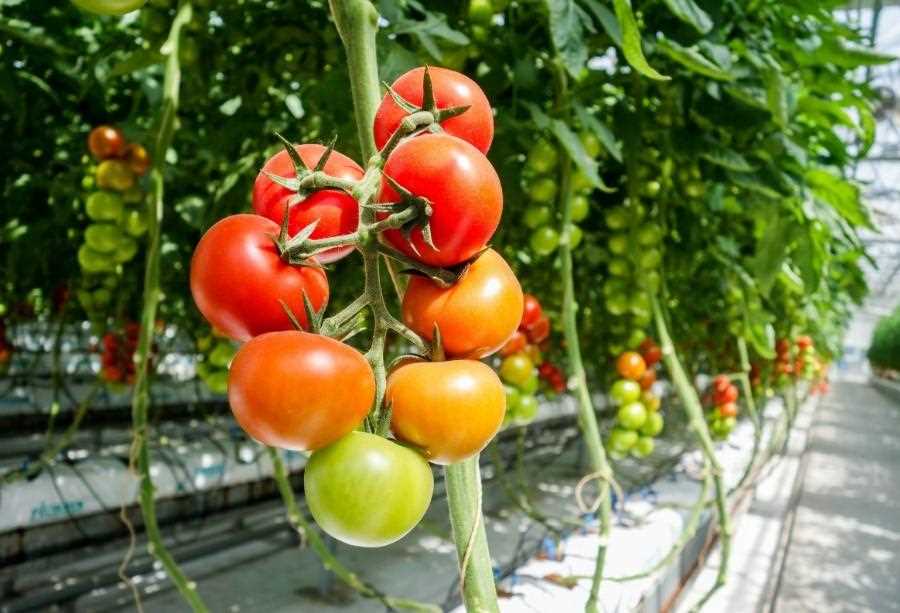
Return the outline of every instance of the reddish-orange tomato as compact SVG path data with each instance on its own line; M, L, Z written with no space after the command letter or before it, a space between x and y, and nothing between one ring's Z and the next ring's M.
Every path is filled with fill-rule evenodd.
M550 336L550 330L551 326L549 318L545 315L542 315L536 322L524 328L529 340L533 343L540 344Z
M150 158L146 149L141 144L132 143L125 148L124 155L125 161L132 172L138 175L144 175L150 167Z
M526 328L538 322L544 314L539 300L533 294L524 294L523 312L521 320L521 327Z
M813 346L813 342L810 336L806 335L804 335L797 337L796 342L799 349L805 349L809 348Z
M783 338L776 341L776 351L779 356L785 356L790 353L791 344L789 340Z
M102 125L94 128L90 133L88 137L88 149L95 158L99 160L120 156L123 152L125 148L125 138L121 131L111 126L106 125Z
M211 325L222 333L236 340L245 341L257 335L267 332L292 329L292 325L281 304L285 302L303 327L308 325L303 297L305 293L315 309L320 309L327 301L329 292L327 279L323 269L307 266L293 266L282 260L270 236L278 236L279 226L271 220L257 215L240 214L224 218L207 231L196 247L191 264L190 283L192 295L200 311Z
M717 375L714 379L712 385L714 392L719 394L724 393L731 384L730 379L727 375Z
M662 356L661 348L651 339L647 337L641 344L639 348L646 365L648 368L653 366L659 362Z
M403 321L412 329L427 340L432 340L435 323L439 327L444 348L447 354L454 357L478 359L492 354L502 347L517 329L522 311L523 295L518 281L509 266L496 251L489 249L479 256L453 286L444 289L426 277L413 277L410 281L402 305Z
M518 353L524 350L528 344L528 340L525 334L518 329L503 346L500 351L500 354L504 357Z
M639 380L640 385L643 390L649 390L656 381L656 373L654 369L648 367L644 373Z
M720 390L714 390L714 395L713 400L715 404L720 405L736 402L739 394L737 388L733 385L729 383L728 386Z
M392 430L399 439L420 447L429 461L438 464L448 464L468 458L481 451L495 435L501 426L506 411L506 396L502 383L494 371L484 363L473 360L453 360L441 362L419 362L408 364L394 371L388 379L385 400L391 407Z
M624 378L639 381L646 371L646 365L641 355L633 351L629 351L621 354L617 360L616 364L617 372Z
M738 408L735 402L728 402L718 406L718 410L721 417L725 418L732 417L736 417L738 413Z
M317 450L335 441L355 429L373 406L375 393L375 380L373 372L365 357L357 350L329 337L297 331L279 331L257 336L242 346L235 356L228 375L228 397L234 416L243 429L256 440L267 445L296 450Z

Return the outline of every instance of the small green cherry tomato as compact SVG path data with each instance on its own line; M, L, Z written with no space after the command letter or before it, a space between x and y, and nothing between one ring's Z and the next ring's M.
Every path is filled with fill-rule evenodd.
M552 216L552 210L547 206L541 206L535 205L527 208L524 214L524 222L527 227L532 229L537 228L548 223Z
M558 162L558 152L555 146L545 140L541 139L534 144L528 154L526 163L528 168L538 174L546 174L555 169Z
M89 218L98 221L118 221L122 216L124 209L124 205L122 199L119 195L109 192L103 191L93 192L87 199L85 208Z
M588 197L583 194L579 194L572 197L572 200L570 205L571 209L571 220L574 222L579 222L585 219L588 215L590 207L590 202Z
M663 418L659 413L654 411L649 413L646 421L639 431L643 436L654 437L661 433L664 426L664 422Z
M557 184L554 179L547 177L542 177L525 187L532 201L543 204L547 204L551 203L555 200L557 191Z
M655 447L654 441L651 437L643 436L637 439L637 441L631 450L631 453L637 457L642 458L649 456L653 451Z
M638 402L632 402L621 407L617 413L617 420L622 427L632 430L637 430L643 426L647 418L648 412L642 403Z
M504 382L521 387L534 375L534 365L525 353L518 353L507 357L502 362L499 371L500 376Z
M612 450L622 454L626 453L635 445L638 440L639 436L636 432L622 428L616 427L610 433L608 441L608 447Z
M612 386L610 390L610 395L615 404L623 406L639 400L642 392L640 384L638 382L626 379L618 379Z
M549 226L543 226L534 231L530 239L530 245L532 249L537 255L545 256L555 251L559 243L559 234L555 229Z
M609 237L607 245L609 251L615 255L623 255L629 250L629 240L626 234L615 234Z

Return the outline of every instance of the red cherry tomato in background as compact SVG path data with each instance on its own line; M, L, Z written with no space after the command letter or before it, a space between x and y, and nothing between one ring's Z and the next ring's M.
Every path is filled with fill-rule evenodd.
M797 337L796 342L797 346L801 349L805 349L813 346L813 342L810 336L806 335L801 336Z
M321 309L328 299L328 282L323 270L309 266L292 266L282 260L270 236L278 234L279 226L274 222L258 215L240 214L224 218L211 227L198 243L191 262L190 282L192 295L200 311L211 325L227 336L236 340L245 341L264 332L292 329L292 325L279 301L283 301L291 310L302 326L308 326L303 297L304 291L315 309Z
M729 383L729 385L721 391L715 389L713 400L716 405L721 405L735 402L739 395L737 388L733 385Z
M358 350L329 337L297 331L282 331L264 334L253 338L239 349L232 362L228 377L228 391L229 403L237 421L252 438L266 445L302 451L319 449L341 438L357 427L372 407L375 394L375 378L369 363Z
M655 370L647 368L644 373L639 380L640 385L643 390L649 390L656 381L656 374Z
M738 409L736 403L732 402L728 402L718 406L718 410L721 417L725 418L732 417L736 417L738 413Z
M413 231L411 238L413 249L400 230L389 230L383 234L392 245L410 257L430 265L444 267L453 266L471 258L483 249L494 233L499 223L503 206L503 196L499 179L492 165L482 153L464 141L446 134L427 134L401 143L388 158L384 170L385 174L416 196L427 199L432 207L430 226L435 250L425 243L419 228ZM400 197L385 179L379 202L398 202Z
M524 333L518 330L517 330L503 346L500 351L500 355L505 357L523 351L526 347L528 343L528 339Z
M391 419L392 430L399 439L418 446L430 461L437 464L448 464L463 460L481 451L495 435L502 424L506 409L506 393L496 373L484 363L473 360L451 360L440 362L419 362L409 364L394 371L388 379L385 400L392 408Z
M507 263L496 251L489 249L479 256L452 287L444 288L424 277L411 277L402 305L403 322L424 338L432 341L435 323L439 327L444 348L448 355L477 359L488 356L502 347L516 331L522 310L522 292L518 281Z
M144 175L150 167L151 160L147 151L142 145L135 143L127 145L124 151L124 159L130 170L137 175Z
M531 343L540 344L548 338L550 334L551 326L549 318L545 315L542 315L535 323L525 328L526 334Z
M118 129L114 127L106 125L102 125L94 128L90 133L88 137L88 149L95 158L99 160L103 160L112 157L117 157L122 154L125 148L125 139L123 133Z
M719 394L724 393L731 384L730 378L726 375L719 375L714 378L712 387L713 387L714 392Z
M646 365L648 368L653 366L661 360L662 354L661 348L651 339L647 337L641 344L639 348Z
M313 239L324 238L351 233L357 229L359 214L358 203L347 193L332 188L316 191L290 207L288 232L292 236L311 223L318 221L315 229L311 235ZM263 173L267 172L278 177L293 178L297 175L287 151L281 150L267 160L254 183L252 201L256 213L281 224L287 204L297 197L297 193L274 182ZM360 180L365 172L353 160L337 151L332 151L323 169L325 173L341 179ZM317 164L327 147L317 144L304 144L293 146L309 169L313 169ZM333 248L316 256L321 263L335 262L353 251L353 246Z
M524 296L523 311L520 325L523 329L534 324L542 317L543 313L542 307L539 301L534 295L525 293Z
M460 115L446 119L441 124L443 131L470 143L483 153L487 153L493 138L493 116L490 104L480 87L465 75L452 70L436 67L429 67L435 101L439 110L459 106L469 106L467 110ZM408 113L396 104L389 92L384 97L376 113L374 124L374 134L377 147L381 149L387 142ZM424 67L417 67L400 76L392 85L392 89L404 99L416 106L421 107L423 103L423 87Z

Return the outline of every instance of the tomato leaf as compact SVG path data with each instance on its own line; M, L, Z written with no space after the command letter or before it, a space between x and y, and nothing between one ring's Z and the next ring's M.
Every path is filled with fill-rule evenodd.
M681 20L695 28L699 33L704 34L708 33L712 28L713 24L708 14L702 9L692 0L664 0L670 11Z
M588 57L588 53L583 34L582 22L576 7L574 0L545 0L548 9L549 27L552 41L557 54L566 70L575 79L579 78L585 66Z
M657 42L659 49L675 61L692 71L721 81L733 81L735 77L701 53L697 47L685 47L670 39L662 38Z
M790 220L783 216L773 217L766 217L766 211L759 212L758 218L764 221L761 236L757 241L756 250L751 266L760 292L764 295L768 295L782 266L788 247L791 230Z
M754 169L742 155L732 149L722 148L707 148L701 153L701 157L712 163L725 168L739 172L752 172Z
M587 154L579 138L571 128L559 119L550 119L549 128L568 155L578 168L596 188L608 193L616 191L606 185L599 176L597 162Z
M852 225L873 228L869 215L862 200L861 200L858 186L835 175L824 169L812 169L806 172L805 178L816 198L828 204Z
M621 29L615 15L605 6L597 0L583 0L583 3L593 15L596 22L598 22L610 38L617 46L622 47L623 43L623 38Z
M632 67L643 75L656 80L668 80L671 78L661 74L651 67L644 56L641 44L641 36L631 7L630 0L613 0L616 17L622 30L622 48L625 58Z

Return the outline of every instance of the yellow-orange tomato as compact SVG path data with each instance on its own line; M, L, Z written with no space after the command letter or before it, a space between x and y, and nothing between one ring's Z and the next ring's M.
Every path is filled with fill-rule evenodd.
M317 450L341 438L356 428L371 408L375 393L375 378L370 365L358 350L329 337L297 331L277 331L256 336L240 348L233 360L228 376L228 399L236 420L250 436L264 444L294 450Z
M639 353L633 351L629 351L621 354L617 360L616 365L617 370L620 376L624 378L639 381L643 376L646 370L646 365L643 359Z
M137 175L144 175L150 167L150 158L146 149L141 144L132 143L127 146L124 153L125 160L130 170Z
M98 166L96 172L96 182L98 187L114 191L123 192L128 190L135 185L136 179L133 173L129 167L124 161L116 159L109 159L101 162Z
M506 395L502 384L495 372L486 364L473 360L453 360L441 362L418 362L406 364L392 373L388 379L385 400L392 408L391 421L393 432L399 439L420 447L429 461L438 464L448 464L468 458L480 452L500 429L506 410Z
M428 278L412 277L403 300L402 311L405 324L427 340L432 340L435 323L439 327L445 351L451 357L478 359L492 354L502 347L517 330L523 310L523 295L519 282L506 262L496 251L489 249L476 259L455 285L444 289Z

